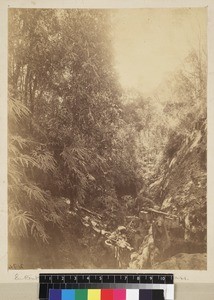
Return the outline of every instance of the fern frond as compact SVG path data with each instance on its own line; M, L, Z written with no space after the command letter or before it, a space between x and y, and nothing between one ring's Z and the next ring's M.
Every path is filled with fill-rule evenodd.
M14 144L19 146L19 148L23 150L24 148L25 147L30 145L31 144L37 144L42 145L42 144L32 140L24 138L19 135L12 135L10 136L9 137L9 146L10 144L14 145Z
M25 211L19 210L15 208L16 209L11 209L10 208L8 217L9 221L9 233L13 236L25 237L28 236L28 227L30 223L30 222L34 222L33 218L32 217L29 213Z
M70 168L68 169L75 171L75 173L78 173L78 171L82 171L86 173L88 173L87 167L88 167L90 163L91 157L89 150L84 148L78 148L69 147L65 148L61 154L61 155L65 161L66 165Z
M73 169L78 174L78 170L88 174L90 169L96 167L102 171L103 173L108 166L108 165L105 158L100 156L101 155L96 154L91 150L87 148L81 147L69 147L65 148L61 154L61 155L70 169Z
M21 180L22 175L19 171L14 168L10 167L8 171L8 182L11 184L15 185L19 185L19 184Z
M18 156L20 152L19 150L14 144L10 143L8 144L8 148L9 158L11 155Z
M29 116L30 114L30 110L19 100L13 99L15 98L10 97L8 103L8 111L9 117L15 119L17 121L23 118L25 118Z
M36 159L35 160L32 156L25 154L23 154L19 153L19 155L15 157L10 158L10 161L17 165L21 165L23 167L27 167L31 166L35 167L40 168L40 166Z
M30 233L35 239L42 239L42 241L47 243L49 238L45 231L44 226L39 222L33 219L32 215L26 211L21 210L14 208L16 209L9 209L8 220L9 218L9 233L11 236L22 237L28 237Z
M45 172L45 173L49 171L52 172L54 172L56 168L56 161L53 156L50 152L43 152L42 154L41 150L39 154L39 152L34 150L33 152L32 150L32 155L33 159L37 162L37 167Z
M44 243L48 243L49 236L46 233L44 227L41 223L37 222L34 222L31 227L30 231L31 235L37 240L41 238Z
M35 185L30 183L29 183L25 185L22 184L20 187L27 195L30 199L30 200L34 200L44 203L42 204L47 204L48 198L49 197L48 193L42 190L42 189Z
M60 226L62 226L63 222L62 215L61 217L58 213L57 215L57 212L54 211L50 213L45 216L46 221L49 221Z

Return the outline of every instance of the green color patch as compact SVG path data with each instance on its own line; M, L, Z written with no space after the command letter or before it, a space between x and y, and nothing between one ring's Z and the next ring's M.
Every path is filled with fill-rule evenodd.
M75 300L87 300L87 293L88 295L87 289L77 289L75 292Z

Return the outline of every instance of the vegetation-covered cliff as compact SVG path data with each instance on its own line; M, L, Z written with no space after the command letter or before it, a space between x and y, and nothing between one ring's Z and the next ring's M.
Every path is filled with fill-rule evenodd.
M9 123L8 152L9 268L157 268L163 264L175 268L181 267L175 258L182 254L203 256L198 269L206 268L206 217L206 53L201 49L192 51L177 71L169 75L168 81L164 81L151 96L147 97L136 91L124 91L120 85L114 66L114 58L111 43L111 23L110 12L99 10L81 10L11 9L9 13L9 86L8 113ZM194 268L187 263L186 268Z

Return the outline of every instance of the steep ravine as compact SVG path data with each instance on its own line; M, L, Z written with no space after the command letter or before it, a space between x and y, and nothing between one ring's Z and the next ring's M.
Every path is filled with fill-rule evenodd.
M141 268L150 267L160 269L206 269L206 184L206 120L202 119L196 123L190 136L186 137L181 135L174 138L175 144L168 144L165 161L161 165L156 177L155 181L150 184L149 192L154 205L150 205L154 211L149 212L152 222L147 235L144 239L138 251L132 255L132 259L130 265L131 268ZM145 216L149 210L145 208Z

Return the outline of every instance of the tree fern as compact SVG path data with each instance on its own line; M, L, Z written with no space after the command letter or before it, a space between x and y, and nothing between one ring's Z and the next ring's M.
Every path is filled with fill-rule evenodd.
M26 135L24 137L17 133L17 129L21 128L23 119L27 120L30 115L29 109L19 100L11 98L10 97L8 106L9 124L12 122L17 125L9 131L8 144L8 180L9 210L8 227L10 236L21 238L33 236L32 237L39 241L47 242L49 237L46 231L45 225L45 221L60 224L64 218L58 217L57 213L60 213L50 196L50 192L43 190L30 174L34 174L33 170L36 169L46 173L55 171L56 162L51 153L45 148L43 144ZM38 213L40 210L44 215ZM48 218L45 218L45 214L47 214Z

